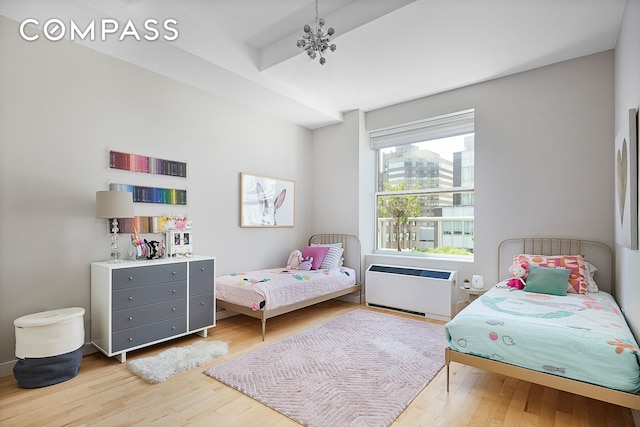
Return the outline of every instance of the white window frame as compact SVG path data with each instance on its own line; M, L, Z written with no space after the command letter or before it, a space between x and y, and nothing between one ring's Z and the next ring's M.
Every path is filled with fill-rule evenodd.
M475 133L475 109L469 109L427 119L370 131L369 135L372 149L376 152L376 171L379 171L380 150L386 148L462 135L471 133ZM416 190L392 191L379 191L378 172L376 172L375 189L375 226L374 233L376 244L376 252L392 255L397 253L387 250L379 250L378 245L379 240L378 231L378 198L383 195L406 195L437 193L456 193L475 192L475 187L461 187L431 188ZM439 256L435 254L418 253L422 256ZM475 229L475 213L474 216L466 219L473 219ZM408 255L403 250L400 255Z

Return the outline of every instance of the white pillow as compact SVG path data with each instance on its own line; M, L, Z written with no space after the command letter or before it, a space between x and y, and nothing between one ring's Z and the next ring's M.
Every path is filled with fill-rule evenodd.
M329 247L329 250L325 256L319 268L322 269L333 269L339 267L341 264L341 258L344 251L342 247L342 243L334 243L330 244L314 244L311 246L320 246Z
M587 285L587 292L592 293L599 292L599 289L594 279L594 275L597 270L597 268L592 264L586 261L585 262L585 267L587 271L586 279Z

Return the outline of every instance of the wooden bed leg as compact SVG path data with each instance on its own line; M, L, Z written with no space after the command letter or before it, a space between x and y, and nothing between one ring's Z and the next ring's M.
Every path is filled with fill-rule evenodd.
M447 393L449 392L450 384L450 363L449 352L449 348L446 348L445 351L446 374L446 389Z
M261 319L262 327L262 341L265 341L266 325L266 320L264 317Z

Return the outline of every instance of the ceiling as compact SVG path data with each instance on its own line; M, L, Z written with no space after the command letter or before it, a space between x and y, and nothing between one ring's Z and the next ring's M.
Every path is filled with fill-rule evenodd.
M20 22L31 16L42 24L53 17L68 23L72 20L82 28L92 20L117 19L123 27L131 19L143 34L143 23L147 18L176 19L179 36L176 40L137 41L131 36L120 42L116 36L108 36L106 41L84 39L76 42L223 97L312 129L340 122L344 112L356 109L367 111L570 59L614 48L626 0L319 0L319 13L335 31L336 52L328 53L325 66L311 60L295 46L303 24L314 22L315 0L0 0L0 14Z

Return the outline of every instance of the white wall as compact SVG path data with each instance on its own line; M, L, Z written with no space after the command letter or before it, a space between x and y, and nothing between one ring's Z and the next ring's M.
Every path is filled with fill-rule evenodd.
M89 262L108 259L110 242L105 221L94 219L95 191L107 189L110 182L188 189L188 207L136 204L135 215L186 214L194 223L195 253L217 257L219 275L242 269L283 265L292 248L303 246L311 230L312 169L311 134L309 130L252 110L67 41L52 43L43 38L30 44L18 37L17 23L0 16L0 235L7 237L0 240L0 375L10 374L15 345L13 320L25 314L71 306L84 307L87 342L90 321ZM296 180L296 224L294 228L256 229L239 227L239 172L246 172ZM108 149L188 162L188 179L183 179L108 169ZM126 234L120 240L123 245L129 239Z
M367 256L367 263L380 262L459 270L461 279L476 274L483 274L488 283L497 280L497 244L507 237L539 235L548 236L589 237L613 245L613 170L611 145L613 132L613 51L608 51L495 80L366 113L366 129L371 130L472 108L476 110L475 165L475 262L446 261L411 257ZM373 205L371 209L362 211L340 210L322 218L326 223L351 224L355 215L372 225ZM315 133L315 150L335 150L335 133L326 130ZM341 181L346 197L353 197L358 189L349 181L354 172L347 171ZM323 169L316 165L315 177L337 172L326 164ZM366 164L353 156L351 165ZM371 157L371 153L361 149L360 155ZM374 197L372 192L361 197Z
M623 129L628 118L628 109L640 107L640 0L628 0L625 11L615 53L615 130ZM616 289L619 302L636 337L640 337L640 251L634 251L617 246L617 267L616 271L617 279L617 285ZM614 145L611 141L610 152L614 152Z

